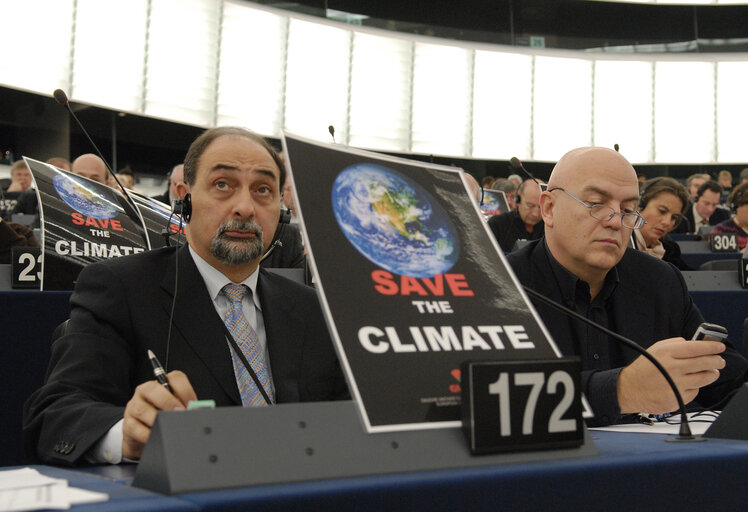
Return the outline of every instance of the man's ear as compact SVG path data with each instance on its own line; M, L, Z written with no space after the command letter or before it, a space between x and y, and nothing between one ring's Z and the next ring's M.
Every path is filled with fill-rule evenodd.
M545 190L540 197L540 208L543 221L546 226L553 227L553 216L554 198L552 194Z
M184 182L179 182L176 186L176 190L179 197L183 199L185 199L184 198L186 194L190 194L191 192L190 186Z

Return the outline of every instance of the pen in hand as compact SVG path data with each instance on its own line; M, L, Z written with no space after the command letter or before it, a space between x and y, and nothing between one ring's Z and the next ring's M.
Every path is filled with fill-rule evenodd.
M153 352L149 348L148 353L149 359L153 368L153 372L156 379L166 390L173 394L173 392L170 386L166 377L165 371L157 358Z

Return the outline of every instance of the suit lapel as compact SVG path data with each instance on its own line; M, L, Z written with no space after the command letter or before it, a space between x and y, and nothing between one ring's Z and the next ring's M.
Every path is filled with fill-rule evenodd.
M230 352L225 339L224 324L216 312L214 305L203 280L186 245L177 250L179 268L176 304L174 308L173 327L206 367L209 372L236 405L242 405L234 374ZM172 258L161 284L162 288L167 292L162 305L167 313L170 314L174 292L176 261Z
M294 314L295 304L294 297L284 293L274 280L276 279L261 268L258 283L258 291L266 334L270 364L277 402L291 402L300 400L300 376L305 374L301 368L302 358L304 325L298 314Z

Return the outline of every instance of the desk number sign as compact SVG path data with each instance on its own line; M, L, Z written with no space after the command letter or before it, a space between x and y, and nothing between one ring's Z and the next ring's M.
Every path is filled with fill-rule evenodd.
M710 250L713 252L734 252L738 251L737 241L737 237L735 233L718 233L716 234L711 234L709 242L710 244Z
M463 427L473 454L575 447L583 443L582 411L580 385L580 362L576 357L550 360L486 362L467 362L462 364L462 401Z
M42 255L39 247L11 247L11 270L12 280L11 285L13 289L39 289L41 280L41 263Z

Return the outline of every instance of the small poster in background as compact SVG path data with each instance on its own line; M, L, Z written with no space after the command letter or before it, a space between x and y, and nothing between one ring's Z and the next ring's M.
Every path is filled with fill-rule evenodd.
M95 261L129 255L166 245L166 239L161 233L168 224L170 233L175 233L180 229L178 215L171 218L169 210L154 200L130 193L137 207L137 211L117 189L62 170L51 165L29 158L25 158L33 177L38 198L42 248L40 290L71 290L82 268Z
M368 432L460 426L461 363L470 360L517 360L558 358L559 353L516 281L469 193L461 170L390 157L344 147L313 142L286 134L284 144L295 187L296 201L322 306L350 387Z
M488 217L505 213L510 210L505 192L500 190L484 189L483 192L483 198L480 205L481 212L484 216Z

